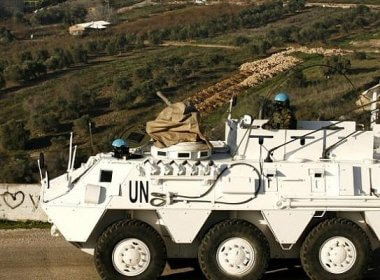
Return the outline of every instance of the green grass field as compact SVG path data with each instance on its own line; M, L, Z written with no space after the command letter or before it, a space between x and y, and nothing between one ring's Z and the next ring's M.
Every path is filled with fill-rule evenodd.
M43 222L35 221L24 221L20 222L4 220L0 220L0 230L4 230L21 229L43 228L50 228L52 224Z

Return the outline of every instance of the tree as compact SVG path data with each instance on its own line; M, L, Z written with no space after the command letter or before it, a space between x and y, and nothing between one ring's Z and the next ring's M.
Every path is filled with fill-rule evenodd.
M82 45L80 45L78 46L73 48L72 51L72 55L74 63L87 63L88 59L87 51L84 49Z
M217 54L205 54L203 58L204 59L204 63L207 65L213 66L218 64L222 62L224 60L224 56Z
M354 56L356 59L363 60L367 59L367 54L365 52L355 51L354 54Z
M299 70L296 69L291 76L288 83L290 87L306 87L308 83L308 82L305 75L304 75L303 71Z
M41 114L41 113L34 114L32 117L32 123L33 127L42 131L46 133L53 132L58 132L60 124L58 114L52 112L52 113Z
M131 88L132 84L132 82L129 77L124 75L119 75L121 76L117 76L114 80L114 88L115 90L119 89L124 90L129 90Z
M347 74L349 71L351 67L351 61L347 58L344 57L340 55L336 56L334 56L325 58L324 60L324 64L328 66L323 68L323 72L326 77L330 77L331 75L340 74Z
M29 51L24 51L18 54L18 58L19 62L24 63L22 62L28 61L32 61L33 59L32 53Z
M25 129L24 123L12 120L2 126L0 132L1 142L4 148L7 149L12 150L16 150L25 149L27 141L29 140L30 133L29 130Z
M6 44L12 42L14 39L14 37L10 30L9 30L4 27L0 27L0 44Z
M150 68L148 67L144 67L136 69L135 74L138 79L143 80L148 80L152 78L152 72Z
M36 55L36 59L41 62L45 62L50 56L49 52L47 52L49 51L45 49L41 49L37 51Z
M306 3L306 1L304 0L289 0L288 5L289 11L294 12L298 11L304 8Z
M41 62L37 61L25 61L21 66L23 78L22 78L24 81L33 80L45 75L47 70L45 65Z
M88 135L89 133L89 124L91 121L92 128L94 128L94 124L89 116L90 115L85 115L74 121L74 132L79 135Z
M10 183L31 183L35 181L33 177L32 168L30 159L26 153L22 152L12 153L12 156L6 155L1 155L0 163L2 167L0 170L0 181Z
M14 64L9 66L5 69L4 73L7 78L12 81L19 82L23 80L23 72L20 66Z
M163 38L162 34L160 30L153 30L148 33L148 39L152 45L158 45L162 43L163 39Z
M234 43L236 46L240 46L248 44L250 40L248 40L250 39L244 36L239 36L234 39Z
M107 53L110 55L116 55L118 52L117 41L114 39L110 40L106 47Z

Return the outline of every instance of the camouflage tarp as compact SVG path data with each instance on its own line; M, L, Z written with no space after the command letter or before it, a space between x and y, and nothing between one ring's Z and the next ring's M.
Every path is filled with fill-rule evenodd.
M161 148L168 147L183 142L196 142L203 141L210 147L211 145L201 132L199 126L199 112L187 112L185 103L179 102L179 103L171 104L162 111L154 121L147 122L146 129L147 133L153 138L155 146Z

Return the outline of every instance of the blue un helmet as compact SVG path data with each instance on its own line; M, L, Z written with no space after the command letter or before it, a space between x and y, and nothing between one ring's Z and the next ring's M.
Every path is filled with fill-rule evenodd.
M282 92L278 93L275 97L275 100L276 104L287 106L289 106L290 102L290 100L288 94L284 92Z
M129 152L129 148L128 147L127 142L122 139L117 139L112 142L112 146L114 154L114 157L119 158L123 158L124 156L128 156Z

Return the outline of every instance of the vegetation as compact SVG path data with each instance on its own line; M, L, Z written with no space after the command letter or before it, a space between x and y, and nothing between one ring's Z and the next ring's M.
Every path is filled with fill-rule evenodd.
M87 14L87 9L80 5L68 6L70 5L61 5L63 6L58 6L46 9L40 10L35 14L34 18L38 24L46 25L49 24L60 23L73 24L78 23L84 21Z
M51 226L51 224L49 223L37 221L29 221L31 220L23 221L17 221L0 220L0 229L4 230L17 229L23 229L42 228L50 228Z
M10 121L9 121L1 127L0 134L1 143L4 148L11 150L21 150L25 149L27 141L28 141L30 133L27 129L25 129L24 123L12 120Z
M269 1L260 6L252 5L246 6L222 5L195 7L189 5L167 12L167 4L135 9L117 16L113 26L103 32L93 32L86 36L74 38L67 34L68 24L88 19L81 5L69 1L23 17L25 21L6 20L0 34L0 50L3 54L0 60L0 144L0 182L34 182L38 176L33 157L41 151L45 152L51 178L67 169L67 148L70 131L75 131L75 142L79 145L78 164L96 151L107 151L113 138L124 134L127 127L141 125L155 116L164 106L154 93L160 89L173 101L182 100L196 92L235 73L241 64L272 53L291 44L311 46L334 46L343 42L351 42L365 33L371 36L379 30L379 12L361 6L346 10L317 8L307 9L303 0L291 0L285 7L282 1ZM332 67L301 70L293 69L293 74L285 81L286 74L281 75L245 92L235 112L236 116L246 113L257 114L259 100L268 99L267 94L280 82L282 89L291 93L292 101L297 110L297 117L307 119L327 119L338 115L352 104L356 94L340 74L347 75L359 89L370 85L380 76L378 55L359 49L350 56L325 58L318 55L296 54L305 61L303 66L314 64L326 64ZM214 138L222 134L225 107L206 117L205 130ZM139 1L119 0L114 2L116 9ZM216 46L212 48L196 47L197 43L235 46L231 48ZM162 46L167 40L178 41L186 46ZM89 125L90 121L95 145L90 145ZM36 39L29 40L30 33L36 34Z
M0 27L0 44L6 44L12 42L14 39L14 37L10 30L4 27Z

